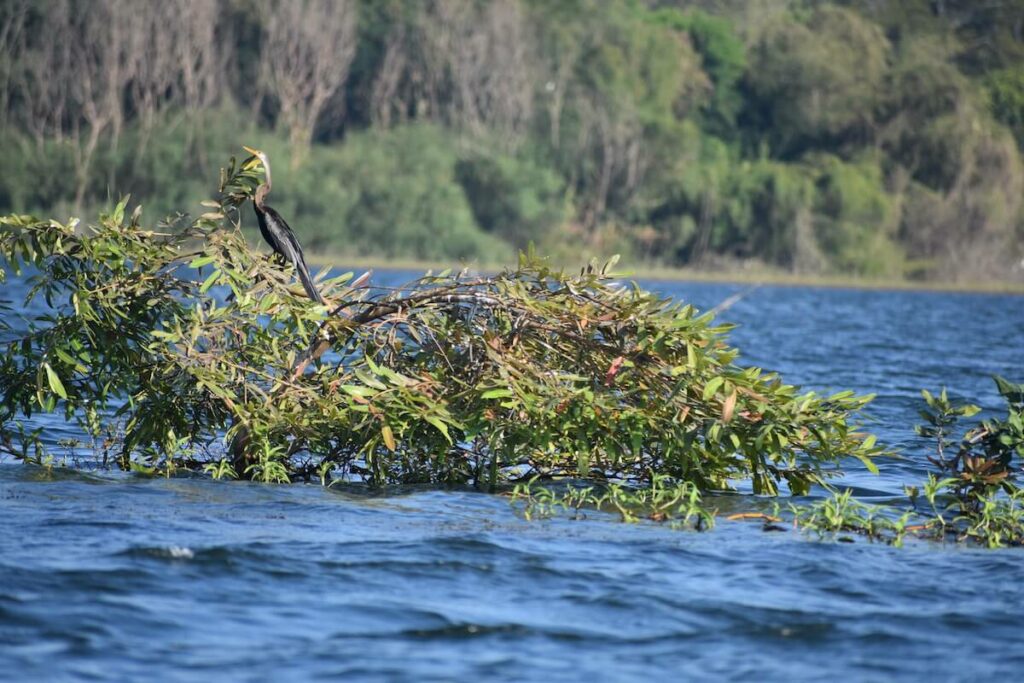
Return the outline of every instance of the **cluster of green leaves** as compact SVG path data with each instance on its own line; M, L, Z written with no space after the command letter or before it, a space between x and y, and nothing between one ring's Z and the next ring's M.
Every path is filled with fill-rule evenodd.
M935 456L928 458L936 467L945 487L953 493L965 511L976 511L983 507L985 499L1001 489L1012 494L1016 488L1012 476L1024 457L1024 384L1015 384L997 375L994 379L998 392L1008 406L1006 419L987 419L967 429L959 440L957 448L952 454L948 453L954 428L961 418L969 418L980 412L980 408L972 404L955 405L949 399L945 388L937 397L926 391L922 392L927 408L920 411L927 424L917 426L917 433L921 436L935 441Z
M985 490L973 489L968 492L964 487L964 480L958 477L939 478L931 473L920 489L916 487L908 487L907 491L916 512L921 518L920 523L911 529L918 535L932 540L941 541L952 538L959 542L970 541L982 544L992 548L1024 545L1024 490L1008 484L1002 493L988 485ZM922 494L928 508L923 509L918 501ZM968 477L974 478L974 473L968 473Z
M701 490L692 483L675 481L664 475L652 475L648 485L640 489L617 483L582 487L569 485L560 489L536 485L536 480L516 484L509 494L514 505L521 506L522 515L529 520L550 518L571 512L573 519L584 519L585 510L596 510L616 513L622 522L635 523L643 519L668 523L671 528L701 531L714 528L715 511L703 507Z
M920 487L907 487L908 505L866 503L855 498L852 489L829 489L826 496L811 503L774 503L774 513L743 512L728 516L728 520L762 520L767 531L785 530L779 523L791 523L793 528L818 538L852 542L854 535L900 547L909 538L938 542L974 543L993 548L1024 545L1024 491L1012 480L1024 454L1024 386L996 376L995 383L1009 410L1005 419L987 419L968 428L959 440L950 439L959 420L976 415L981 409L971 404L953 404L945 390L938 394L922 391L925 406L920 412L926 423L917 427L918 435L934 442L935 456L928 459L938 468ZM513 502L527 519L544 519L568 513L580 519L588 509L617 512L624 523L646 519L671 522L673 528L698 529L711 528L717 512L704 507L698 487L654 474L646 487L637 489L620 485L545 487L531 481L518 484L510 491Z
M796 528L820 538L833 538L847 542L852 541L851 533L900 547L908 537L935 542L973 543L992 548L1024 545L1024 489L1012 486L1007 493L987 492L966 501L956 487L960 482L955 478L940 479L933 474L919 487L908 487L909 507L866 504L855 499L850 490L832 491L826 498L807 505L790 503L784 508L777 506L774 519L788 515Z
M898 516L894 515L893 510L885 506L869 505L855 499L850 489L832 492L828 497L809 505L788 504L786 511L791 515L794 526L806 532L815 534L819 537L837 537L841 539L849 539L841 534L854 533L863 535L874 540L883 540L900 547L906 535L913 512L907 511ZM781 508L775 511L775 518L781 518Z
M1018 66L993 72L986 77L986 84L993 116L1012 130L1017 140L1019 146L1024 147L1024 74Z
M319 282L329 308L311 305L287 276L247 245L239 229L239 209L259 180L250 165L223 170L220 196L200 218L145 230L140 225L141 209L126 217L126 201L89 228L17 215L0 218L0 256L15 272L28 265L35 269L26 308L38 297L47 305L6 348L0 367L4 448L26 460L43 458L40 435L17 426L34 412L59 410L96 439L110 410L124 422L120 465L164 472L213 464L214 474L276 481L337 475L382 484L396 482L472 483L491 486L510 478L563 476L648 482L656 473L706 489L728 487L733 480L750 480L758 493L775 494L783 481L798 494L835 473L846 457L858 458L871 468L882 449L857 429L856 414L870 399L845 392L823 397L786 384L775 374L736 365L737 351L726 344L727 325L716 324L712 316L613 279L610 263L572 275L549 268L532 253L522 255L518 268L488 278L446 273L426 276L398 290L373 290L349 273Z
M1024 384L1012 383L1001 377L994 377L998 392L1006 402L1008 410L1006 419L986 419L968 428L958 441L950 439L959 420L976 415L981 409L971 404L953 404L945 390L937 395L923 390L925 406L920 413L926 423L917 427L917 434L934 442L935 455L928 458L937 469L921 486L906 487L911 507L901 511L893 506L871 506L853 499L851 491L834 491L829 497L807 506L789 504L788 510L797 526L821 536L850 532L900 545L907 535L938 541L951 538L959 542L970 541L993 547L1024 545L1024 491L1013 481L1024 457Z

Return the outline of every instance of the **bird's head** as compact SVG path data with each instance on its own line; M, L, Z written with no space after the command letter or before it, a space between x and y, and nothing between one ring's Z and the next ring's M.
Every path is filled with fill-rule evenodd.
M242 167L245 171L255 167L257 161L260 162L266 170L269 166L268 158L265 152L245 146L242 148L253 155L243 162Z
M254 168L258 163L262 165L265 175L265 182L261 184L257 187L254 199L257 207L262 207L263 202L271 187L271 172L269 160L267 156L263 151L244 146L242 147L252 155L242 163L242 170L249 170Z

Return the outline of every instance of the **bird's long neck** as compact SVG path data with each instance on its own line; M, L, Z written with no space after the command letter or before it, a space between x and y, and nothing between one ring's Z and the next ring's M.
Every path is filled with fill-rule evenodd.
M262 212L264 210L265 206L264 202L267 194L269 193L270 187L270 183L264 183L257 187L254 197L254 205L257 210Z
M260 157L265 171L265 182L257 187L254 198L254 204L259 210L263 210L266 197L269 193L272 185L271 170L269 162L265 157Z
M266 186L265 194L269 193L271 189L271 185L272 181L271 176L271 169L269 161L264 155L262 158L262 160L265 172L265 188Z

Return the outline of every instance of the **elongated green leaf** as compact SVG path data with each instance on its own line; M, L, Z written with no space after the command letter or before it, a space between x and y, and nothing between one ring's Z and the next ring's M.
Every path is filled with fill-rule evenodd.
M858 458L869 472L876 475L880 472L875 462L870 458L863 455L864 454L855 453L854 455Z
M339 387L347 394L364 398L376 395L377 390L361 385L346 384Z
M703 393L703 400L707 401L713 397L725 381L723 377L719 375L710 379L705 386Z
M426 416L424 419L440 431L448 442L452 443L447 424L435 416Z
M57 374L48 363L44 363L43 367L47 376L49 386L52 391L64 399L68 398L67 392L61 380Z
M485 391L480 395L481 399L504 398L516 396L511 390L504 388L496 388Z
M205 280L202 284L200 288L200 293L205 293L213 286L216 281L221 275L221 271L215 269Z
M356 377L366 385L378 390L385 390L387 387L384 383L362 370L358 369L355 372Z

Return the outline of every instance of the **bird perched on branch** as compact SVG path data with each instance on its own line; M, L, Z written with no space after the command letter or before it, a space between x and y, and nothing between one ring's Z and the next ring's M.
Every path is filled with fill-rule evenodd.
M262 163L265 174L265 181L256 188L253 203L261 234L274 251L287 261L293 264L308 297L319 304L324 304L324 300L314 285L304 258L302 249L291 228L276 210L264 202L271 189L271 169L267 155L261 151L245 147L243 148Z

